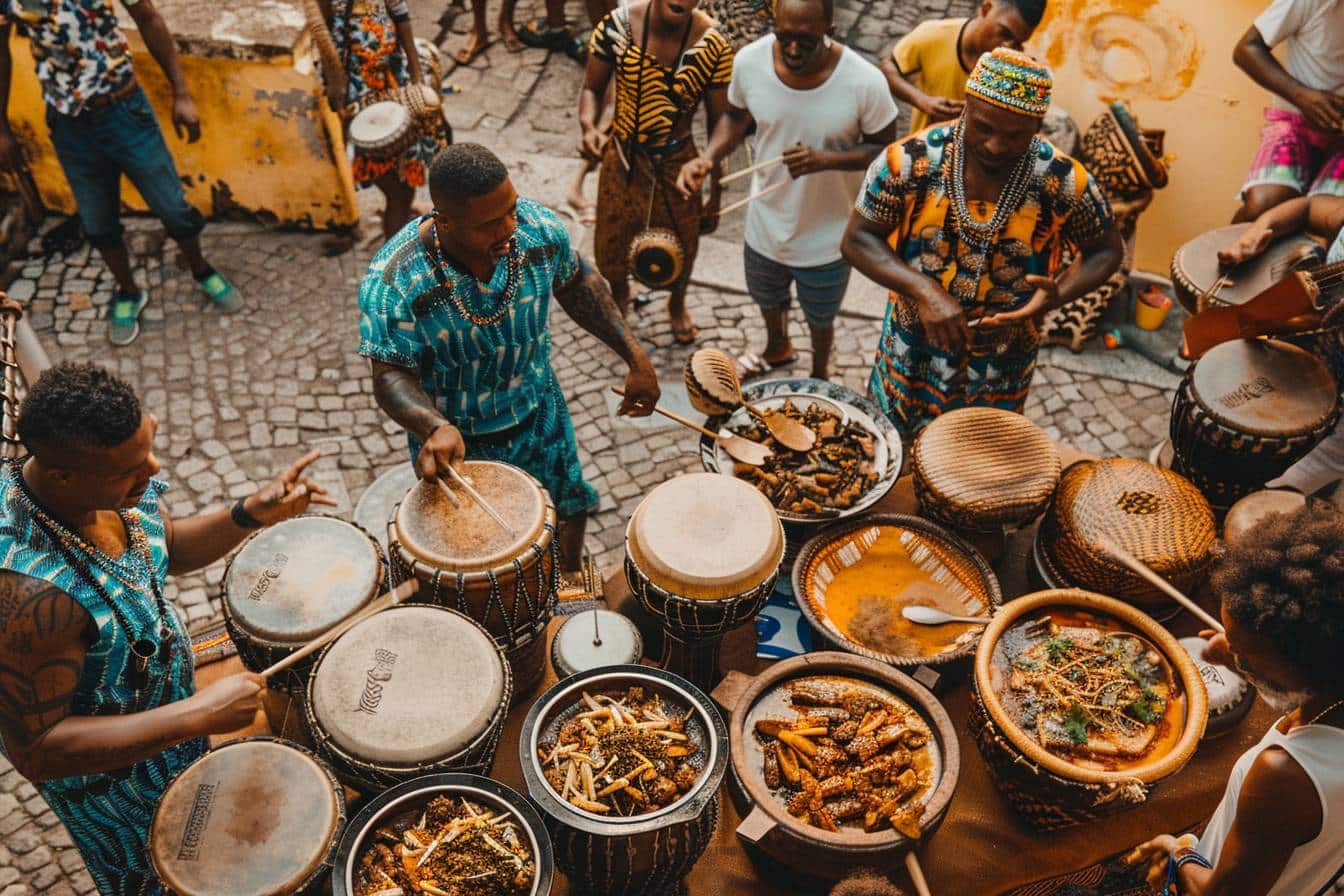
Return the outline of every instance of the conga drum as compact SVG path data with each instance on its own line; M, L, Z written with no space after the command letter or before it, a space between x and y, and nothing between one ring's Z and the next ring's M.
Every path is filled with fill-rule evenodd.
M277 896L281 894L317 894L329 873L345 818L344 793L329 768L305 749L281 739L255 736L222 745L194 762L172 781L158 803L149 831L148 850L154 869L169 892L181 896Z
M628 584L642 607L662 621L664 647L660 665L708 691L719 679L719 654L723 636L735 627L751 623L775 587L784 551L784 531L772 506L761 492L741 480L720 474L694 473L676 477L658 486L638 505L627 527L625 571Z
M319 754L330 763L342 781L368 794L424 774L455 770L488 776L512 694L512 679L501 649L477 622L445 607L410 604L391 608L360 622L323 649L310 677L304 709L307 727Z
M455 508L436 485L417 482L397 507L388 525L389 556L395 583L414 577L422 583L416 600L453 608L478 621L505 650L513 675L516 698L521 699L542 680L546 658L545 629L554 612L560 565L555 534L556 512L549 495L537 480L513 465L491 461L467 461L463 470L478 491L506 520L514 532L507 532L466 494L458 490L460 506Z
M384 579L383 552L375 540L362 528L337 518L315 515L295 518L269 527L250 537L230 560L221 586L225 623L245 668L259 673L356 613L378 595ZM269 686L294 696L303 695L314 656L269 679Z
M1338 387L1324 363L1301 349L1278 340L1234 340L1214 347L1186 372L1174 399L1170 428L1174 452L1173 469L1190 479L1215 507L1223 510L1282 473L1319 443L1334 427L1340 413Z

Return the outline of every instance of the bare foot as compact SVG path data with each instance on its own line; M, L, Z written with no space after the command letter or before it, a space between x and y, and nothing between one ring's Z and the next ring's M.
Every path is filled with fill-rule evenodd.
M526 48L519 36L512 21L499 20L498 25L498 29L503 43L507 50L512 53L518 52Z
M474 32L467 38L467 43L454 54L455 60L462 65L468 65L483 52L493 42L488 34L479 34Z
M699 332L688 311L684 311L679 315L671 315L672 330L675 342L680 345L689 345L695 343Z

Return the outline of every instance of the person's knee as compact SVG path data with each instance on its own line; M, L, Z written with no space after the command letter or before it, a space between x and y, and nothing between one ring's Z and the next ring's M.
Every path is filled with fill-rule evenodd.
M1297 197L1301 195L1299 191L1288 187L1276 186L1261 186L1248 189L1244 194L1242 206L1237 216L1238 221L1251 221L1278 205Z

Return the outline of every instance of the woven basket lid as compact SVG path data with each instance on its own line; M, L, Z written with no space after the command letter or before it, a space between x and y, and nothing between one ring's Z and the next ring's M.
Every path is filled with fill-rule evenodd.
M1236 502L1228 511L1224 520L1224 540L1230 543L1238 541L1257 527L1269 514L1276 513L1290 514L1306 506L1306 497L1300 493L1286 490L1267 489L1250 493Z
M480 625L456 611L434 606L410 605L388 609L351 628L324 651L309 683L313 714L331 739L347 753L364 760L401 765L435 761L459 753L487 729L504 696L505 668L492 639Z
M1281 341L1240 339L1222 343L1207 352L1187 373L1192 396L1213 419L1233 430L1253 435L1290 436L1318 430L1336 413L1339 389L1324 362L1302 349Z
M741 595L760 585L777 570L783 556L784 536L776 512L764 495L752 486L733 477L711 473L691 473L663 482L645 497L632 516L627 533L627 548L642 573L665 592L692 599L715 600Z
M1018 524L1030 521L1045 509L1059 479L1061 465L1057 451L1043 431L1023 415L992 408L964 408L945 413L933 420L913 443L913 475L936 507L929 508L936 516L967 517L985 525Z
M554 519L554 511L545 489L532 476L512 465L491 461L467 461L462 470L478 493L509 523L517 535L510 535L460 487L450 486L461 506L454 507L437 484L418 481L396 509L393 526L396 540L406 552L433 567L454 572L480 572L523 556L531 544L538 544L546 523Z
M335 783L323 767L305 751L275 739L248 739L223 745L193 763L172 782L160 800L151 825L148 848L156 871L172 892L216 896L236 896L240 894L287 894L295 892L322 866L337 835L343 809Z
M383 571L377 546L358 528L343 520L311 515L282 522L251 536L228 566L223 595L235 624L245 631L275 643L306 643L356 612L376 595Z
M1139 460L1114 458L1074 463L1062 473L1053 506L1042 524L1042 545L1052 563L1072 583L1080 587L1141 602L1167 602L1166 597L1110 556L1100 545L1109 540L1185 590L1197 587L1209 562L1216 533L1214 514L1207 500L1188 480L1169 470Z

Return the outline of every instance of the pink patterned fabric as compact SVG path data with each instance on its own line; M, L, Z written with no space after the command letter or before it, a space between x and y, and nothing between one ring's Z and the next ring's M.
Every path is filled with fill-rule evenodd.
M1344 137L1326 132L1318 128L1298 112L1271 107L1264 110L1265 123L1262 129L1260 145L1242 191L1260 185L1276 185L1290 187L1304 194L1344 195Z

